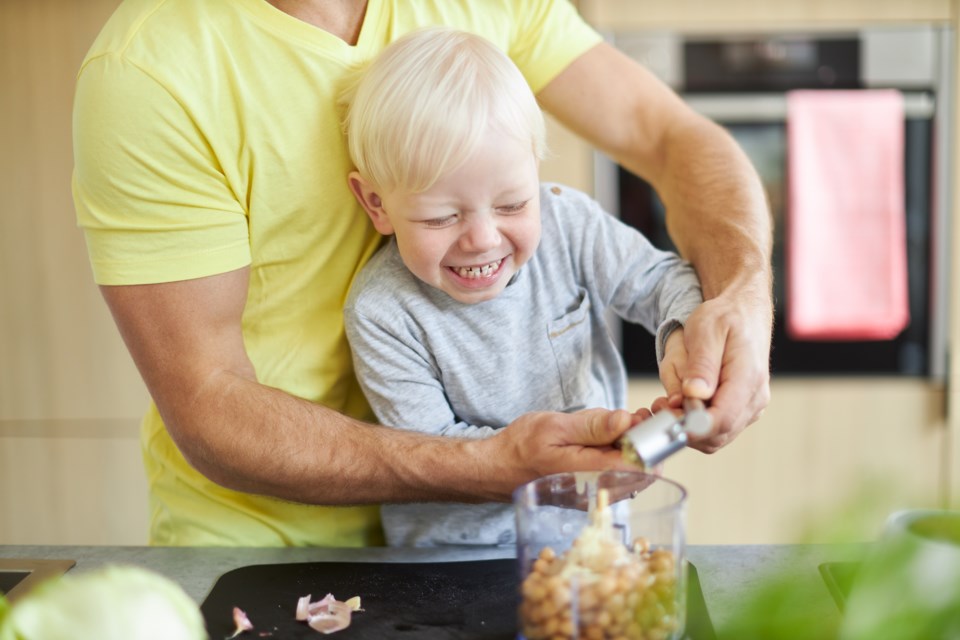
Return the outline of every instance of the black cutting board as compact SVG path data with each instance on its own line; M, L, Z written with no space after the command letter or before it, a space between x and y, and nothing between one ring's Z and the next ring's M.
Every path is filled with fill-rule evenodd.
M245 611L255 628L237 638L241 640L259 638L264 631L277 640L325 637L294 618L297 599L310 593L316 601L331 592L339 601L360 595L363 610L353 615L350 627L335 634L336 639L381 639L385 638L506 640L516 638L518 577L515 559L427 563L376 563L326 562L254 565L227 572L218 579L201 607L211 640L222 640L234 632L232 609L237 606ZM689 564L687 637L693 640L715 640L695 568Z

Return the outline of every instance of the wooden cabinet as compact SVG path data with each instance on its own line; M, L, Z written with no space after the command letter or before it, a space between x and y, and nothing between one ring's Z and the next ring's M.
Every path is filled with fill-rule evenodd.
M762 0L673 0L666 2L655 0L579 0L579 9L589 22L601 29L681 29L687 32L708 31L747 32L761 30L845 29L870 24L918 22L935 23L947 23L956 18L956 2L952 0L914 0L910 3L899 0L784 0L773 2Z
M70 188L72 161L70 118L74 79L86 49L119 0L4 0L0 5L0 140L2 209L0 223L0 544L140 544L146 540L147 510L137 431L148 396L121 342L91 277L81 233L75 225ZM901 505L931 503L945 496L948 482L954 485L954 499L960 499L960 436L959 413L960 390L955 382L948 390L919 381L884 379L774 380L771 407L734 445L711 457L687 450L668 463L666 473L690 488L690 537L692 542L786 542L800 540L804 513L845 504L864 481L878 477L884 496L873 508L878 515ZM686 0L579 0L581 11L599 27L716 29L792 28L807 25L842 27L870 22L924 21L956 24L957 0L809 0L789 2ZM544 177L591 191L592 151L552 122L550 144L555 155L544 164ZM654 381L638 380L631 385L631 402L638 407L659 394ZM960 344L960 295L952 300L952 344ZM954 358L952 381L960 380L960 358ZM955 225L953 247L960 247L960 225ZM952 409L948 420L942 410L948 395ZM960 270L953 266L954 282L960 282Z

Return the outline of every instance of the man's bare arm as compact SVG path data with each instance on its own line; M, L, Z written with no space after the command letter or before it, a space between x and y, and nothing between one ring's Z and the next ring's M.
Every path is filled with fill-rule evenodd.
M688 319L684 335L689 358L682 388L684 394L711 400L715 433L693 445L706 451L715 451L754 421L769 401L769 354L772 317L770 256L772 249L771 221L761 182L744 154L724 129L695 113L674 93L639 64L607 44L600 44L579 58L537 95L546 110L621 164L650 182L666 205L668 230L682 254L694 264L702 283L706 302ZM668 395L680 394L681 388L667 388Z
M619 453L608 447L594 448L585 445L609 445L630 425L631 417L624 412L595 411L572 415L546 413L525 415L492 439L478 441L429 436L360 422L330 409L260 384L242 343L241 323L249 276L248 268L225 274L181 282L128 286L105 286L101 289L124 339L172 437L191 465L215 482L232 489L306 503L343 504L417 500L506 500L515 486L537 476L562 470L601 469L620 465Z

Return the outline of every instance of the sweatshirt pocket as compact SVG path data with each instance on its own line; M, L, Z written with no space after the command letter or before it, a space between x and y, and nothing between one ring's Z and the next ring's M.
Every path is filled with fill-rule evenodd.
M565 405L562 410L572 411L584 408L589 397L591 349L592 341L590 316L591 304L586 290L581 288L578 292L578 299L568 312L548 324L549 339L555 358Z

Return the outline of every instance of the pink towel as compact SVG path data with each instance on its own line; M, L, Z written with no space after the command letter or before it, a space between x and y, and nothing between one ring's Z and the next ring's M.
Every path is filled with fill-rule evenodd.
M895 338L909 323L907 284L904 177L904 118L902 94L894 90L825 91L805 90L788 93L788 181L789 195L786 232L787 286L787 331L794 339L823 340L882 340Z

